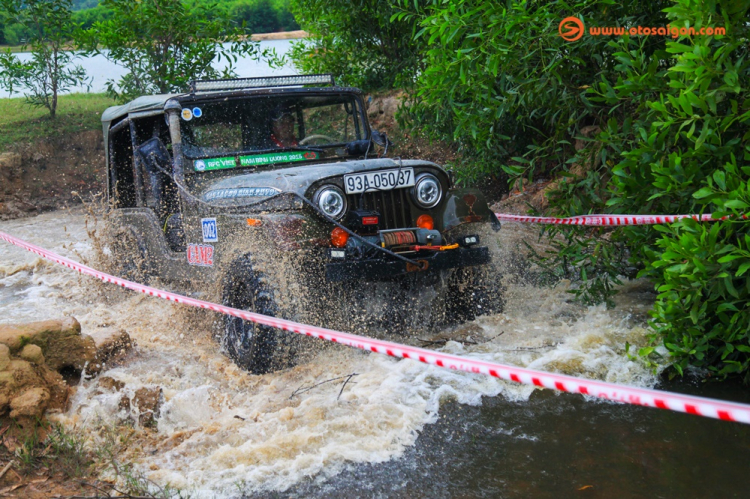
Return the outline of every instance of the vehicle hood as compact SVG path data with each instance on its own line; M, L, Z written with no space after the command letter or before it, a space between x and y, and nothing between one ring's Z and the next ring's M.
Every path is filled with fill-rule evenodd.
M240 203L255 202L285 192L292 192L303 196L312 183L328 178L339 177L346 174L402 167L428 166L440 168L437 164L421 160L395 160L388 158L367 160L354 160L323 164L298 166L271 170L264 170L242 174L222 179L211 185L202 193L203 200L207 202Z

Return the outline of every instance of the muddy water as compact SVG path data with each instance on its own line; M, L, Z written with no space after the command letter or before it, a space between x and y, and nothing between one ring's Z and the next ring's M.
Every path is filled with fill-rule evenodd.
M118 458L135 463L139 472L156 483L181 488L195 497L290 496L309 497L395 496L440 497L608 497L741 496L750 456L750 433L745 426L555 394L498 380L331 346L306 364L273 375L249 376L224 358L212 336L211 317L92 281L14 247L0 243L0 316L3 322L38 320L73 314L87 333L105 325L125 328L139 345L125 361L109 370L108 375L125 383L125 392L156 385L164 390L165 402L155 430L123 427L118 394L99 391L96 380L86 381L78 389L70 410L58 418L87 432L92 447L104 445L105 428L131 437ZM500 362L646 387L656 387L659 378L641 362L628 360L623 346L645 344L644 321L653 296L644 282L626 282L614 311L570 304L566 282L552 288L535 288L510 263L521 239L533 238L534 230L507 224L501 233L503 249L496 257L507 263L505 313L480 319L455 331L434 331L439 337L467 340L446 342L442 350ZM83 213L55 213L0 224L0 229L78 260L92 261L96 254ZM684 384L672 388L712 395L708 389ZM743 389L729 389L728 398L743 398Z

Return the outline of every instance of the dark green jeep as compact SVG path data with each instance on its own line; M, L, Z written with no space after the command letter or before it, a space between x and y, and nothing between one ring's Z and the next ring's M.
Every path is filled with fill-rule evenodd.
M141 280L157 279L173 289L255 312L335 327L392 324L408 329L416 321L424 325L464 320L496 309L500 300L483 289L481 271L491 260L488 248L481 244L478 233L489 234L500 225L479 191L454 188L450 175L438 165L425 161L386 158L389 139L370 127L360 90L335 86L330 75L305 75L192 82L188 93L140 97L125 105L107 109L102 116L108 170L108 190L112 224L118 233L111 246L123 276ZM255 374L291 366L301 345L292 335L227 316L221 324L223 348L234 361Z

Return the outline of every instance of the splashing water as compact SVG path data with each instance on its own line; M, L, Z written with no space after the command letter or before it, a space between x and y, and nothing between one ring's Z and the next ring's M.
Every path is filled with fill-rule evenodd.
M486 396L519 402L526 401L536 389L492 378L447 370L408 360L399 360L337 346L326 348L308 362L283 372L251 377L222 355L212 333L213 316L103 284L4 243L0 246L0 314L6 322L36 321L72 314L81 322L84 334L104 325L124 328L138 344L134 352L105 374L125 384L125 395L143 387L162 387L165 401L155 429L138 428L121 458L134 462L150 480L186 490L194 497L233 497L243 493L286 490L312 478L322 482L354 463L381 463L400 458L415 442L426 426L436 422L445 402L478 406ZM568 282L540 289L511 276L506 279L506 308L502 314L482 318L453 330L435 332L444 351L504 363L646 387L654 387L658 378L642 363L629 360L624 351L626 342L636 346L645 342L645 315L654 297L641 282L628 282L622 288L615 311L569 303ZM95 260L95 243L89 237L83 212L58 212L21 220L0 223L0 230L84 262ZM97 379L82 381L62 421L91 430L124 422L119 402L123 394L102 389ZM502 261L518 250L518 241L533 234L533 230L507 224L498 235L503 249L497 256ZM516 438L535 439L525 434Z

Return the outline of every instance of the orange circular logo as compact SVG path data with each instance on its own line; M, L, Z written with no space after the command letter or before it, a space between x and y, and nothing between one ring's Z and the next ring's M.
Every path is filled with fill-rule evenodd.
M580 39L584 33L584 24L578 17L571 16L564 19L560 22L558 30L561 37L565 40L571 42Z

